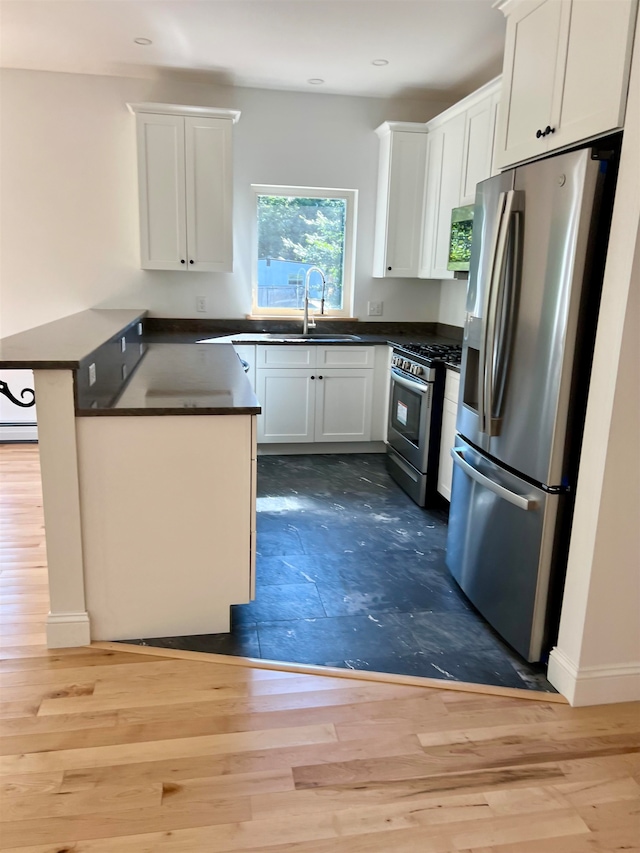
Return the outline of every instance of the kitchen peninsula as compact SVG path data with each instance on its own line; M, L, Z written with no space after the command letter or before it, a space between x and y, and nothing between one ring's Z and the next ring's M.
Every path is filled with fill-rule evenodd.
M260 408L232 346L199 347L194 344L147 344L142 340L144 311L94 309L0 340L0 367L34 370L49 575L50 612L46 623L49 647L84 645L92 641L229 631L229 605L250 601L254 584L256 421Z

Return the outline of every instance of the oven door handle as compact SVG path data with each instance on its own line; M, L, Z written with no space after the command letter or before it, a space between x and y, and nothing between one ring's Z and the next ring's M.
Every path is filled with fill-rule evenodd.
M392 377L392 381L408 389L424 395L428 393L429 389L429 385L421 382L411 380L407 378L395 368L391 368Z

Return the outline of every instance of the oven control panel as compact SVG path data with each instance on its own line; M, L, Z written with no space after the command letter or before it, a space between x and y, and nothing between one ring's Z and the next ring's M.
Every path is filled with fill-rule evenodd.
M425 371L424 367L399 355L394 355L392 358L392 366L396 367L406 372L416 376L420 376L424 375Z

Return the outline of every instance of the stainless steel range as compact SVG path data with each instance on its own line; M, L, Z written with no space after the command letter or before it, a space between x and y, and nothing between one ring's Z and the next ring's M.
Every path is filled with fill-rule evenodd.
M419 506L432 504L436 497L445 371L445 363L460 364L461 346L434 344L404 344L394 345L392 353L390 397L388 427L387 461L389 473Z

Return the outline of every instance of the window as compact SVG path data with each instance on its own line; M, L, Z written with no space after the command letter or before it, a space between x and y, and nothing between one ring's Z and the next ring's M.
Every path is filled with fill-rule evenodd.
M309 300L311 313L319 315L324 295L324 314L332 316L352 316L352 307L355 227L357 191L353 190L254 185L256 212L255 258L253 276L253 314L283 316L302 313L304 309L305 284L310 267L319 267L325 275L324 294L321 276L315 272L309 274Z

